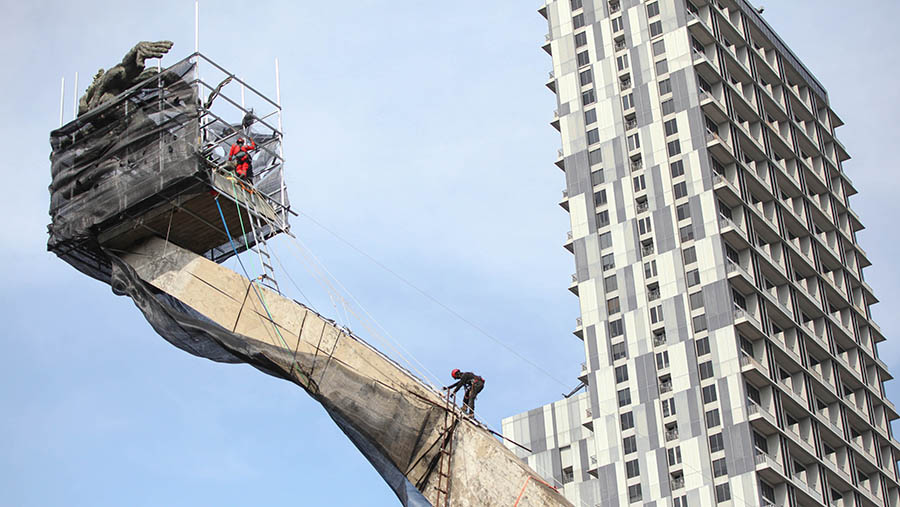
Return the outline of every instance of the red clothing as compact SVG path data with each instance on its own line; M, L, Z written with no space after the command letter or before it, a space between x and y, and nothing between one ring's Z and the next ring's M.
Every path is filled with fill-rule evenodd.
M231 147L228 160L232 160L232 158L236 158L236 173L242 177L248 177L248 173L251 169L252 158L249 153L252 150L256 149L255 142L251 139L249 145L245 144L233 144Z

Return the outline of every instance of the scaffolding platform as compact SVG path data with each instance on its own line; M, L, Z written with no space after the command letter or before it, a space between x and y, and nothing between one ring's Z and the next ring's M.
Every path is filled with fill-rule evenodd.
M289 229L290 205L284 180L280 105L199 52L193 54L101 105L89 111L51 133L51 199L48 249L86 274L108 282L110 267L106 252L123 253L149 238L158 237L218 263ZM228 160L229 149L238 137L253 139L256 148L252 153L254 179L249 182L234 175L234 163Z

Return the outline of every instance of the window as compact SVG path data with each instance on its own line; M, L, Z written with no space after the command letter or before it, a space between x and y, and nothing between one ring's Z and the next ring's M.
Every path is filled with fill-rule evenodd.
M703 338L696 341L697 356L702 356L710 353L710 349L709 342L708 338Z
M637 483L628 487L629 503L633 503L638 502L642 500L642 495L641 484Z
M704 303L703 296L702 292L696 292L689 295L689 299L690 307L693 310L699 309L704 307Z
M714 384L711 384L702 388L702 396L704 404L712 403L717 400L716 388Z
M676 134L678 131L677 124L677 120L673 118L673 119L669 120L664 123L665 133L666 136L670 136Z
M628 412L620 415L620 421L623 431L634 427L633 412Z
M677 155L681 153L680 141L676 139L668 143L667 146L669 156L672 157Z
M657 41L652 44L652 52L653 56L659 56L665 52L665 47L663 39Z
M608 226L610 222L609 219L609 212L605 210L597 213L597 228Z
M689 219L691 215L690 212L690 206L687 203L676 206L676 214L678 222Z
M607 197L606 190L602 189L594 194L594 200L595 206L601 206L607 204Z
M623 366L616 367L615 370L616 384L624 382L628 380L628 371L626 365L621 365Z
M647 9L648 17L653 17L659 15L660 12L658 2L655 1L647 5Z
M744 296L735 290L733 288L732 291L734 305L742 309L746 310L746 300Z
M676 199L686 197L687 193L686 182L681 182L674 185L674 194Z
M667 351L662 351L664 352L657 353L656 356L657 369L661 369L668 368L670 363L669 362L669 357Z
M629 67L628 54L624 54L617 57L617 67L619 71L623 71Z
M633 178L634 191L637 192L644 190L646 188L645 181L645 175L640 175Z
M570 0L570 4L573 11L582 7L582 0Z
M716 499L717 503L719 503L727 501L731 498L729 485L728 483L724 483L715 486L716 495Z
M670 398L662 401L662 409L664 417L668 417L676 414L675 403L674 398Z
M719 413L718 409L714 409L706 412L706 419L707 427L710 428L716 427L720 425L720 420Z
M595 109L592 109L585 111L584 116L586 125L590 125L596 122L597 120L597 116L596 111Z
M606 292L611 292L617 290L617 279L615 275L610 276L605 278L604 283Z
M577 47L581 47L586 45L587 43L587 37L586 32L582 32L575 35L575 46Z
M698 333L707 329L707 322L705 314L696 316L692 319L693 321L694 333Z
M666 74L668 73L668 69L667 60L663 59L656 62L655 65L657 75L661 75Z
M623 109L626 110L630 109L634 107L634 102L633 93L630 93L622 97L623 105Z
M613 33L615 33L623 30L624 26L622 17L620 16L621 17L614 18L610 21L612 22Z
M652 232L651 221L649 216L638 220L637 224L638 226L639 234L642 235Z
M591 166L596 165L602 162L602 154L600 148L589 151L589 162ZM601 173L600 179L601 177L601 183L603 177Z
M713 453L718 452L724 450L724 441L722 432L709 436L709 440L710 452Z
M651 278L657 276L657 271L656 260L651 260L651 261L644 263L644 270L645 278Z
M573 17L573 25L574 29L582 28L585 24L584 15L583 13L577 15Z
M624 342L620 342L612 345L611 350L612 348L613 359L614 361L625 358L626 356L625 346Z
M617 392L618 406L621 407L628 405L631 403L630 391L628 387Z
M584 51L582 52L577 54L577 62L579 67L584 66L589 64L589 56L588 51Z
M612 247L611 234L610 232L606 232L599 235L599 243L601 250Z
M688 286L691 287L700 283L699 271L698 269L694 269L687 272L686 277Z
M682 462L682 459L680 449L680 445L673 448L667 449L667 453L668 465L672 466L676 465Z
M594 90L590 89L582 93L582 100L584 105L586 106L595 102L596 99Z
M673 507L688 507L687 497L688 496L684 495L683 496L675 498L674 499Z
M652 23L651 23L649 27L650 29L650 37L654 37L658 36L662 34L662 30L661 21L656 21Z
M680 239L683 242L692 241L694 238L693 227L689 224L689 225L684 226L679 229Z
M631 453L636 452L636 440L635 436L631 436L623 439L624 452L626 455Z
M623 323L622 318L614 321L609 322L609 332L611 337L615 337L619 336L623 334Z
M591 68L580 72L579 78L580 76L580 82L581 86L587 85L593 82L592 72Z
M719 477L727 474L727 467L725 458L721 458L713 461L713 467L714 477Z
M659 82L659 87L660 95L664 95L668 94L672 92L671 84L669 79L665 79Z
M638 476L640 473L639 464L638 460L631 460L626 463L626 470L627 478L632 478Z
M664 116L675 113L674 100L672 99L668 99L662 103L662 112Z
M689 247L683 250L684 261L685 265L688 265L697 262L695 247Z
M650 312L651 320L651 324L655 324L663 321L663 310L661 305L657 305L656 307L651 308Z
M707 361L700 364L699 367L700 376L701 380L704 380L712 377L714 373L713 370L713 366L711 361Z
M634 150L640 148L640 142L639 135L640 134L637 133L627 136L627 143L629 151Z
M760 493L764 501L765 501L772 505L775 505L775 492L773 487L764 481L760 480L759 487L760 485ZM836 497L834 492L836 491L832 490L832 500L836 503L842 496L838 494Z
M592 129L587 132L587 140L589 144L595 144L599 142L599 134L598 129Z
M677 160L670 165L671 174L673 178L680 176L684 174L684 166L682 160Z

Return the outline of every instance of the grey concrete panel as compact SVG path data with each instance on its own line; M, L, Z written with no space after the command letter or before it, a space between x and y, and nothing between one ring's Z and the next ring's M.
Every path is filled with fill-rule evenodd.
M700 196L692 196L689 200L689 206L694 233L694 237L695 241L699 241L705 237L704 219Z
M681 393L678 393L682 396L676 402L681 401L685 401L687 406L686 412L679 413L677 418L679 422L679 435L681 439L698 437L705 435L704 431L705 427L704 423L705 419L704 412L700 406L696 386ZM689 429L689 434L685 436L682 432Z
M530 447L535 454L547 450L544 417L544 413L543 408L537 408L528 412L528 427L531 443Z
M614 202L615 212L615 216L610 218L610 223L619 223L626 220L624 196L622 189L622 180L620 179L612 182L611 190L613 195L612 195ZM622 249L616 248L618 252Z
M655 449L657 468L657 477L661 479L669 477L667 452L665 447ZM668 480L659 480L660 494L663 497L669 496L671 492L669 482Z
M586 243L583 237L573 241L573 249L576 266L576 276L579 282L586 281L589 277L589 267L587 262Z
M726 445L726 456L729 476L733 476L746 473L755 470L755 458L753 450L752 432L748 422L745 421L733 426L731 425L724 425L723 432L723 439Z
M635 84L634 94L637 126L640 128L648 126L652 124L656 121L653 116L653 108L655 99L651 99L650 90L650 84ZM645 150L645 153L651 154L652 150Z
M600 505L619 507L619 501L618 496L620 492L620 486L617 481L616 466L614 463L598 468L598 479L601 485L600 488L601 492Z
M626 155L624 154L621 140L617 139L610 143L612 150L613 161L616 173L615 178L617 180L625 177L629 173L630 168L626 166ZM604 151L604 157L608 154Z
M681 297L672 298L672 302L675 309L674 313L675 317L675 324L670 328L670 319L666 324L667 341L672 344L690 339L692 335L692 330L689 324L684 299Z
M580 461L580 465L582 475L581 480L584 481L590 480L591 478L587 473L589 466L589 460L587 444L586 440L582 439L577 442L577 446L579 451ZM570 419L573 420L579 420L577 419Z
M637 401L633 397L633 402L638 403L643 403L658 399L658 382L656 374L655 357L653 353L639 355L634 358L634 369L633 373L634 379L638 386L636 395ZM655 428L655 426L651 426L648 421L648 428ZM649 408L647 412L653 412Z
M678 246L672 218L672 208L669 206L665 206L662 195L658 195L654 197L661 200L659 202L662 206L652 211L652 218L656 242L655 246L657 254L661 254L677 248Z
M622 276L620 276L618 282L623 285L620 288L620 306L623 300L626 301L628 308L636 308L638 304L635 289L635 281L633 272L630 268L621 270Z
M707 320L707 326L710 332L733 324L734 320L733 313L733 305L730 290L730 285L726 278L714 282L707 285L702 288Z
M585 339L588 350L588 371L593 372L600 368L596 334L594 326L589 326L585 331Z
M570 102L568 102L560 104L558 108L559 116L562 117L571 113L571 109Z

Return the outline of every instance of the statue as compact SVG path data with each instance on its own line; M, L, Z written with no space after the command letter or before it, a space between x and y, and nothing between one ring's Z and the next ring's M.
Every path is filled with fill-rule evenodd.
M126 54L121 63L105 71L100 68L95 76L92 83L80 99L78 112L79 116L96 107L114 98L138 83L155 75L157 71L153 68L145 69L144 63L147 59L160 58L168 52L173 45L171 41L161 41L155 42L141 41Z

